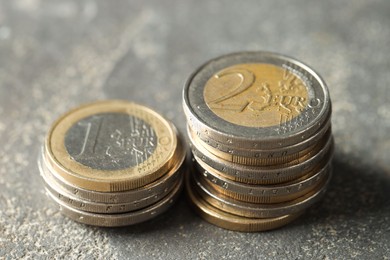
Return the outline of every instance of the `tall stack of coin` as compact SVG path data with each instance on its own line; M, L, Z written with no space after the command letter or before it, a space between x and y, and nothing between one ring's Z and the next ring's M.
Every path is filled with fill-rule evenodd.
M47 193L60 207L61 212L76 221L87 224L99 226L121 226L133 224L148 220L166 211L177 199L182 187L183 162L185 158L185 152L175 127L161 116L152 110L143 106L123 101L101 101L76 108L64 115L55 122L48 134L39 161L41 175L44 180Z
M331 161L333 150L333 139L331 133L331 104L327 88L320 76L307 66L291 58L277 54L264 52L245 52L231 54L214 59L201 66L187 81L183 95L184 110L188 121L188 134L193 155L194 169L186 178L187 193L191 203L197 212L207 221L224 228L241 231L259 231L273 229L291 222L322 197L328 185L331 175Z

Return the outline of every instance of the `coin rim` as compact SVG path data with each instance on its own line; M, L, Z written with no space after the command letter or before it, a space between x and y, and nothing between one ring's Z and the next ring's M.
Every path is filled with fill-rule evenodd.
M42 166L43 165L39 164L41 177L45 185L45 189L50 191L53 195L57 196L59 200L71 207L82 211L96 213L106 214L119 213L123 213L140 209L144 208L153 204L160 200L171 191L172 191L174 186L175 186L179 183L179 179L176 178L172 184L165 189L161 191L142 198L138 198L130 196L127 196L127 201L115 202L103 202L88 200L82 198L72 193L59 183L56 181L54 176L48 171L43 170ZM125 209L120 209L123 207ZM182 176L178 176L179 178Z
M195 168L195 174L199 174L199 178L205 179L209 185L213 186L216 191L221 193L234 199L256 203L277 203L295 199L296 198L301 197L297 194L303 195L302 192L308 192L313 189L323 181L327 176L328 172L332 170L332 159L323 163L321 163L321 167L317 167L314 171L307 174L297 179L285 183L268 185L259 185L243 183L238 182L225 178L219 173L205 164L200 162L196 162ZM285 190L290 187L289 193ZM199 171L203 169L203 173Z
M162 214L168 210L178 199L182 190L183 186L183 176L178 185L166 196L156 203L148 207L135 211L128 212L124 213L108 214L102 214L96 213L86 212L70 207L57 199L54 195L49 192L47 194L60 208L60 212L64 215L73 220L77 222L85 224L94 226L109 227L116 227L132 225L147 221L156 217Z
M294 144L282 148L262 150L255 147L250 148L234 147L225 145L218 142L210 138L205 140L201 139L203 142L214 149L218 149L219 153L228 154L232 156L246 157L257 158L262 158L266 159L271 157L278 157L274 155L279 153L279 157L284 156L287 155L287 156L303 150L313 145L326 135L331 128L331 113L328 114L328 119L324 121L323 125L318 131L308 138ZM192 127L187 123L187 135L190 131L199 137L200 133L191 128Z
M297 140L302 140L316 131L320 127L330 108L330 101L328 89L324 81L319 74L307 65L293 58L288 56L270 52L238 52L217 57L208 61L202 65L192 73L186 82L183 91L183 108L189 122L193 128L202 133L201 138L204 140L210 138L230 146L236 146L237 143L242 147L251 148L255 142L260 149L267 149L281 147L290 145L297 142ZM206 68L211 67L213 72L207 79L218 71L231 65L251 62L263 63L270 62L267 64L277 65L268 61L273 59L283 64L298 66L293 69L301 69L304 73L312 78L312 90L307 91L322 91L323 97L323 104L321 109L317 116L311 120L311 122L304 127L300 127L282 136L278 134L274 134L276 129L275 127L246 127L231 123L215 115L203 102L200 107L193 106L189 96L190 87L201 89L202 96L205 84L193 87L192 83L196 76ZM216 64L224 60L228 60L224 66ZM206 121L203 117L208 118L209 116L210 120ZM207 111L208 115L204 115ZM244 58L244 61L239 60Z
M303 214L303 211L290 215L279 216L274 218L250 218L234 215L221 210L209 204L205 201L192 189L191 184L188 177L189 173L185 175L185 182L187 199L195 212L202 218L208 222L216 226L226 229L234 231L249 232L257 232L270 230L274 229L279 228L290 223L296 219Z
M228 153L221 151L216 148L212 147L198 137L195 133L190 130L190 127L187 128L187 133L192 144L197 143L209 152L220 159L241 165L253 166L264 167L274 167L280 165L283 167L307 157L314 152L318 151L318 143L322 143L324 139L329 137L331 134L331 128L329 127L317 142L306 148L293 154L292 153L284 156L274 156L266 158L262 157L250 157L237 155L232 153Z
M176 182L185 171L186 149L182 146L183 142L180 140L178 149L182 149L179 151L182 155L178 163L173 166L168 172L158 179L141 187L125 191L115 192L104 192L88 190L69 182L53 170L50 165L46 164L45 159L42 154L38 160L38 166L40 171L48 171L55 180L54 181L59 185L75 196L83 200L101 203L122 203L127 201L129 196L130 197L138 200L144 197L153 196L157 193L160 193L169 186Z
M201 197L211 205L229 213L241 216L257 218L266 218L292 214L305 210L323 198L332 177L332 173L331 171L327 178L324 182L317 190L313 190L298 198L287 202L272 204L263 204L244 202L233 199L217 192L204 187L200 180L195 180L196 175L192 175L193 180L195 185L194 186Z
M241 182L246 182L256 184L267 184L279 182L281 178L286 178L285 181L300 177L306 174L305 170L315 167L314 162L325 157L329 154L333 154L334 146L334 142L332 134L330 134L329 138L322 148L314 155L301 163L283 168L275 167L264 167L241 165L224 160L217 157L198 144L190 142L192 152L194 160L202 160L211 167L219 171L224 173L224 177Z
M155 111L150 108L130 102L119 100L108 100L106 101L99 101L83 105L69 111L59 118L52 126L47 136L45 143L45 153L48 163L65 179L83 188L98 191L122 191L140 187L157 179L163 175L177 160L178 155L177 150L178 140L176 127ZM73 124L86 117L95 114L107 112L119 112L133 115L135 111L140 111L157 120L149 123L154 129L159 139L163 132L167 132L171 143L168 153L159 152L166 155L163 159L156 159L156 152L140 165L119 170L109 171L104 171L87 167L76 161L72 161L72 167L68 168L64 165L63 158L69 157L64 144L64 139L66 132ZM62 135L54 132L63 120L68 120L67 128L61 130ZM153 164L153 170L147 165L154 160L158 160L159 164ZM165 129L156 129L155 124L158 122ZM59 143L53 148L53 143ZM135 172L140 169L140 173ZM106 177L110 175L116 177Z

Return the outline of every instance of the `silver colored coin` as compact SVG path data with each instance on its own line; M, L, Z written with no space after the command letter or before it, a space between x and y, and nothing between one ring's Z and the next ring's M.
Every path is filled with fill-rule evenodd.
M237 198L245 198L243 200L250 200L253 202L258 201L264 203L270 203L272 197L279 197L284 196L298 198L302 191L309 190L316 187L318 185L324 180L331 170L331 160L329 161L324 161L315 173L308 176L304 176L296 180L290 182L274 185L254 185L236 182L228 179L215 172L216 171L202 162L198 162L194 165L197 169L194 174L198 174L200 178L204 179L213 184L221 188L219 191L229 191L229 193L234 193ZM298 194L297 197L293 195Z
M179 184L175 186L173 190L165 197L161 200L154 204L148 207L135 211L123 213L113 214L105 214L93 213L82 211L78 209L73 208L66 204L48 190L47 191L48 196L52 198L60 207L61 213L70 218L78 222L90 225L105 227L115 227L131 225L143 222L154 218L168 210L178 199L182 189L183 183L183 178L181 178Z
M324 143L324 140L327 140L331 134L331 130L332 129L328 128L324 135L314 144L310 147L306 149L293 154L286 155L276 150L270 150L270 152L265 152L269 156L266 158L240 156L229 153L222 152L217 149L213 148L209 146L196 135L192 132L188 130L188 136L192 142L197 144L215 156L226 161L227 161L241 165L255 166L266 167L272 167L278 165L284 167L288 164L296 164L296 162L301 160L301 158L307 158L308 155L312 154L319 149L320 145Z
M152 155L157 145L157 137L153 128L143 120L131 115L116 113L104 113L93 115L82 119L73 125L65 134L65 147L72 159L84 165L94 169L105 170L118 170L136 166L147 160L150 155Z
M322 78L308 66L292 58L273 53L263 52L242 52L231 54L216 58L208 62L203 65L191 75L186 84L183 93L183 107L189 124L194 131L198 132L200 138L204 141L211 139L224 145L230 147L235 147L245 149L252 149L255 147L262 150L275 149L295 144L313 135L324 123L330 110L330 100L328 90ZM207 81L220 71L231 66L239 64L247 64L250 63L260 63L274 65L299 78L305 83L308 94L308 104L299 115L293 119L281 123L277 125L266 127L251 127L235 124L227 121L221 118L211 111L206 102L204 96L204 91ZM242 79L243 75L239 73L237 77Z
M214 169L224 174L225 177L236 181L255 184L264 184L281 183L301 177L307 174L317 166L322 160L329 160L333 152L333 137L329 135L328 139L324 145L320 144L321 148L316 154L297 164L285 167L283 165L279 165L271 167L264 167L241 165L220 159L192 140L190 140L190 146L191 146L194 159L198 161L202 161Z
M268 159L284 157L293 155L310 147L316 144L320 139L326 135L328 131L330 131L331 127L330 112L328 118L324 123L324 125L315 133L311 136L305 139L298 143L289 146L276 149L266 150L259 150L254 147L251 149L244 149L235 147L227 146L209 138L210 139L202 140L205 144L224 153L229 154L233 156L238 156L256 159ZM199 132L195 132L188 124L187 129L188 135L194 134L199 137L202 134Z
M254 218L269 218L292 214L305 210L320 200L325 193L331 178L331 174L329 173L328 178L320 189L310 192L299 198L288 202L273 204L256 204L235 200L213 191L211 187L206 187L202 181L202 179L197 179L197 175L193 175L193 180L196 189L202 198L213 206L229 213L245 217Z
M74 185L63 178L53 170L50 164L46 163L45 158L42 153L38 161L38 165L42 174L49 174L53 177L53 181L73 196L81 200L90 201L96 203L116 204L129 202L129 199L136 201L155 196L158 194L166 193L179 179L185 170L184 159L185 161L185 152L183 155L170 171L155 181L140 188L121 192L102 192L87 190Z
M127 202L117 203L99 203L91 201L82 200L66 190L57 183L54 178L49 171L41 170L41 175L45 183L46 190L48 190L51 194L55 196L65 204L73 208L88 212L110 214L117 213L121 213L138 210L144 208L153 204L160 200L165 196L178 184L179 180L175 183L166 189L161 193L157 194L137 200L129 196Z

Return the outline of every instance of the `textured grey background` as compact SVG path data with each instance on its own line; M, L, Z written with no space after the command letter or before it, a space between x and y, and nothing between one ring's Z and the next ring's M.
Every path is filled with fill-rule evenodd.
M219 1L84 1L0 0L0 258L46 258L50 257L90 259L94 258L173 259L193 258L218 259L228 258L291 259L390 259L390 49L390 1ZM297 58L311 65L324 77L330 88L334 111L333 126L337 148L334 163L334 176L331 187L324 200L293 224L271 232L249 234L227 231L204 222L191 211L184 198L166 214L150 222L135 226L116 229L95 228L76 223L60 215L55 205L45 196L36 164L37 155L48 127L60 114L81 103L98 99L128 99L153 107L175 122L181 131L185 130L185 120L181 107L181 90L187 76L200 64L213 57L226 53L241 50L264 50L280 52Z

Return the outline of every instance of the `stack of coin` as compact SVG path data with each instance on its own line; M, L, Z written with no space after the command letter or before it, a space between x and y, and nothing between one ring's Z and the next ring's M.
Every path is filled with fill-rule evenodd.
M60 207L61 212L72 219L82 223L99 226L121 226L134 224L148 220L164 212L176 201L182 189L185 152L175 127L161 116L152 110L143 106L123 101L101 101L76 108L64 115L55 122L48 134L39 161L40 172L45 184L47 193Z
M188 123L187 127L194 164L192 174L188 174L186 180L187 194L195 210L207 221L224 228L241 231L259 231L273 229L291 222L322 197L328 185L331 175L331 161L333 150L333 140L331 132L331 104L327 88L320 76L307 66L291 58L277 54L264 52L245 52L231 54L214 59L201 66L189 79L184 87L183 104Z

